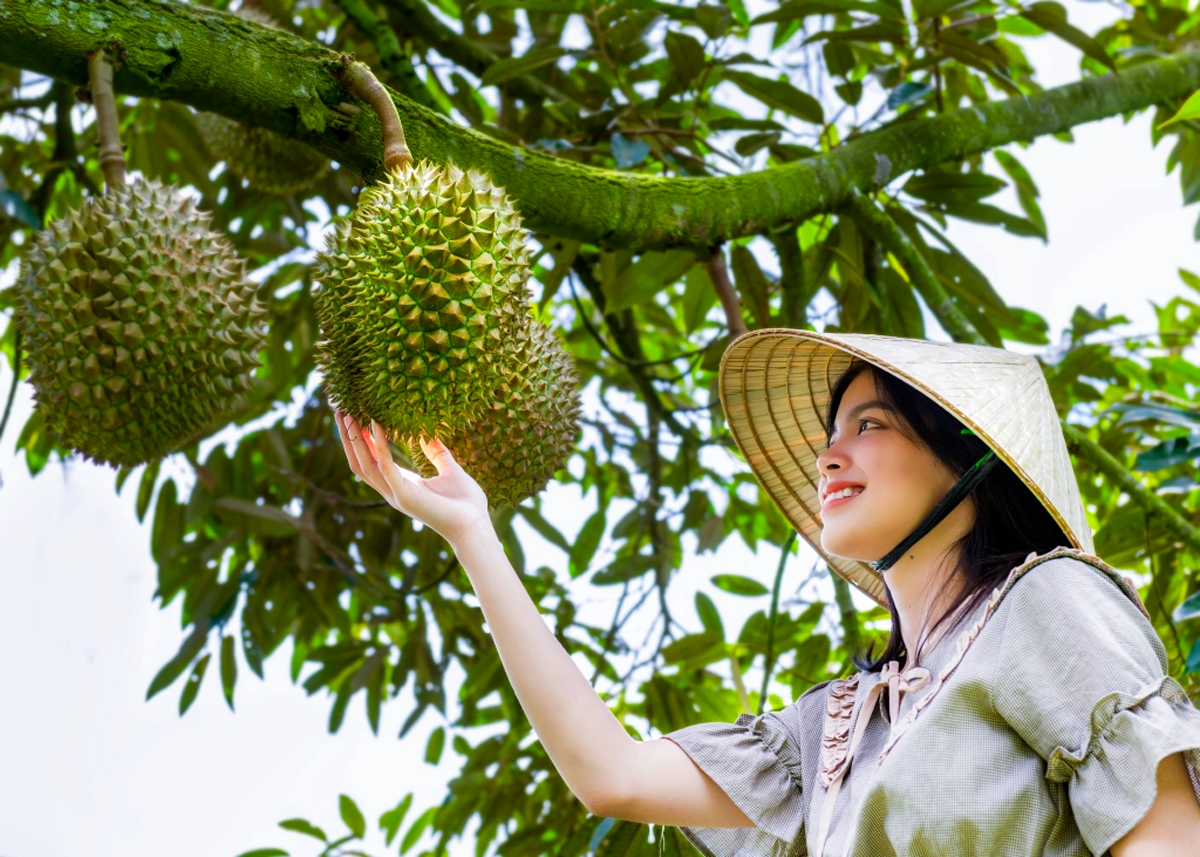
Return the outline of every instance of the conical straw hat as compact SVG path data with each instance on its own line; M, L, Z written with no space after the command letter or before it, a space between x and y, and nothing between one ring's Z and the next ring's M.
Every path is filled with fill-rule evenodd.
M764 329L741 336L729 346L721 362L719 391L730 430L759 482L800 534L836 572L881 604L887 603L883 576L868 564L829 555L821 549L817 457L826 447L825 419L833 387L857 357L920 389L969 427L1019 476L1055 519L1075 548L1092 553L1091 534L1059 421L1044 377L1035 358L996 348L872 335L835 335L787 329Z

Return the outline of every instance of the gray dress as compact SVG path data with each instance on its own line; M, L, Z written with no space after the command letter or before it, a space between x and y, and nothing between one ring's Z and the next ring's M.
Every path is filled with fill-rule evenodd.
M835 792L823 857L1076 856L1104 854L1147 813L1155 797L1158 761L1181 750L1200 800L1200 714L1174 679L1166 676L1166 654L1135 593L1117 572L1090 555L1062 549L1026 561L972 614L934 646L922 663L932 680L901 695L894 728L886 718L888 690L872 706L853 757L847 751L879 672L815 686L789 707L759 716L743 714L732 724L704 722L665 735L684 750L756 824L754 828L682 828L705 857L814 857L827 795ZM829 787L843 768L840 790Z

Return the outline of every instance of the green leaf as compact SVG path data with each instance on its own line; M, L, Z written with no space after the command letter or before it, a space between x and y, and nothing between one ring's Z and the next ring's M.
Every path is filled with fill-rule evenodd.
M973 222L1000 226L1009 233L1024 237L1045 237L1036 225L1027 219L1010 213L986 203L956 203L945 205L944 210L949 215Z
M437 810L436 806L428 809L424 812L415 820L402 840L399 853L402 855L406 853L415 845L424 831L432 821Z
M770 285L766 277L762 272L753 254L745 245L734 244L731 251L731 265L738 291L749 308L758 326L770 327Z
M1082 31L1068 23L1066 10L1059 2L1037 2L1020 11L1020 15L1040 27L1052 33L1111 70L1116 71L1115 63L1099 43Z
M612 314L651 300L667 286L677 280L695 264L696 257L693 251L684 249L674 249L666 251L653 251L644 253L616 277L612 284L605 282L606 313Z
M771 80L746 72L726 70L724 74L725 79L733 83L748 95L758 100L772 109L777 109L803 120L816 124L822 124L824 120L823 108L818 100L784 80Z
M718 588L731 594L742 596L758 596L767 594L771 591L762 583L746 576L731 574L722 574L711 577L711 582Z
M36 212L19 192L10 189L0 190L0 213L9 218L19 221L35 231L42 228Z
M1038 227L1044 238L1048 234L1044 216L1037 201L1040 195L1039 190L1026 169L1015 156L1004 150L996 150L994 154L998 162L1013 181L1020 205L1030 221Z
M1191 95L1175 115L1166 121L1156 127L1160 129L1175 122L1192 120L1200 117L1200 90Z
M211 654L205 654L196 664L182 690L179 702L179 713L182 717L191 706L195 700L207 669L208 664L211 658Z
M699 41L690 35L671 29L664 38L664 47L672 66L680 80L685 85L689 84L698 77L705 67L705 50Z
M968 173L944 172L936 169L910 178L901 189L906 193L918 199L941 204L961 204L977 202L1002 190L1007 184L1001 179L978 172Z
M1200 433L1184 437L1177 437L1163 441L1154 447L1137 455L1134 466L1138 471L1151 472L1168 468L1196 458L1200 456Z
M1200 671L1200 639L1197 639L1193 644L1188 655L1185 666L1185 673L1190 673Z
M708 313L717 302L716 292L706 269L701 265L694 265L685 275L685 287L681 307L680 318L683 323L685 333L690 335L699 329L705 322Z
M136 506L136 515L139 522L144 521L145 514L148 510L163 460L159 458L152 461L147 464L139 484Z
M339 812L343 821L356 838L361 838L365 836L366 828L365 818L356 803L348 795L343 794L339 796Z
M445 745L445 729L442 727L438 727L431 733L427 743L425 754L425 762L436 766L439 762Z
M236 857L290 857L290 853L284 850L276 848L262 848L244 852Z
M233 636L227 635L222 637L220 653L220 673L223 693L230 710L234 710L234 689L237 677L237 666L235 656L235 641Z
M892 26L880 23L875 23L843 30L828 30L817 33L805 39L804 44L820 41L856 41L871 44L886 42L899 45L904 43L905 39L903 32Z
M328 843L328 839L326 833L320 828L305 819L299 818L292 818L279 823L279 826L284 829L306 835L317 839L324 843Z
M832 15L855 12L874 15L884 18L900 19L897 9L886 4L861 0L788 0L776 9L755 18L752 24L781 23L799 20L816 15Z
M228 525L242 528L257 535L273 537L279 537L296 535L299 531L299 520L279 507L265 504L259 505L253 502L237 498L223 497L213 502L212 507L215 514L220 520Z
M723 658L725 654L724 639L720 634L710 631L706 631L702 633L687 635L676 640L664 647L662 654L666 664L677 664L687 661L706 660L710 661Z
M695 604L698 615L705 630L717 634L724 640L724 630L721 616L712 599L703 592L697 592L695 598Z
M595 851L595 857L634 857L638 852L638 846L646 841L648 830L647 826L637 822L623 820L616 823L604 837L599 846Z
M1200 591L1189 596L1175 611L1173 615L1174 621L1179 622L1198 617L1200 617Z
M502 59L490 65L480 77L480 86L484 87L505 82L512 78L528 74L535 70L558 60L569 52L556 44L532 49L522 56Z
M150 699L175 681L205 644L207 638L208 624L196 625L192 632L184 641L176 655L166 664L161 668L152 681L147 691L146 700Z
M601 507L588 518L572 546L569 553L569 571L572 578L577 577L587 571L606 529L606 516L604 507Z
M380 828L385 834L385 845L390 846L398 831L413 801L413 794L409 793L392 809L387 811L380 816L379 823Z

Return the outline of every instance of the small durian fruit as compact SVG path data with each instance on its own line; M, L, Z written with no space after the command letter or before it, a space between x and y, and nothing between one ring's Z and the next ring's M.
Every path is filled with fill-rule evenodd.
M364 190L353 214L331 235L326 253L318 257L314 306L323 339L317 342L316 361L323 370L327 395L334 406L364 422L378 422L395 436L462 432L487 412L503 379L503 347L527 327L529 256L520 217L506 193L481 172L422 161L389 169L383 181Z
M250 187L265 193L287 195L303 189L321 178L329 170L329 161L318 152L300 141L291 139L266 129L247 126L217 114L198 112L195 117L201 136L213 157L224 162L232 174L247 181ZM240 17L271 28L281 29L279 22L266 13L252 6L244 6L235 13Z
M193 201L174 188L152 180L113 186L36 235L24 255L15 316L25 338L36 404L50 429L86 458L114 466L135 466L162 456L204 436L244 400L264 337L262 318L267 314L228 240L210 229L211 216L194 208Z
M492 509L505 505L513 506L543 490L555 472L564 466L574 450L579 428L578 375L568 354L550 329L531 319L527 336L520 336L508 351L508 367L504 384L482 420L470 429L440 438L461 466L481 485ZM415 467L424 477L436 476L436 470L428 460L414 436L403 439Z
M246 126L220 115L202 112L195 115L197 126L206 145L213 157L224 162L231 173L247 181L250 187L265 193L287 195L302 190L321 178L329 169L329 161L318 152L300 141L287 138L267 129Z

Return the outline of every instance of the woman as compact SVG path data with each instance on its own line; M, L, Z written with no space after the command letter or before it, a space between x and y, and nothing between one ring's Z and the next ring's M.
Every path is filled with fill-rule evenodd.
M892 610L892 635L884 652L850 678L818 685L782 711L687 727L654 741L632 741L551 634L508 563L487 515L484 495L437 440L424 448L440 475L427 481L395 466L377 427L368 436L348 417L342 435L351 468L401 511L420 519L447 538L468 573L511 682L536 732L572 792L596 815L679 826L705 855L1086 855L1200 855L1200 715L1165 669L1165 654L1134 591L1120 575L1091 555L1090 534L1056 414L1037 361L1005 350L890 338L764 329L732 343L722 362L720 390L730 429L767 494L834 571Z

